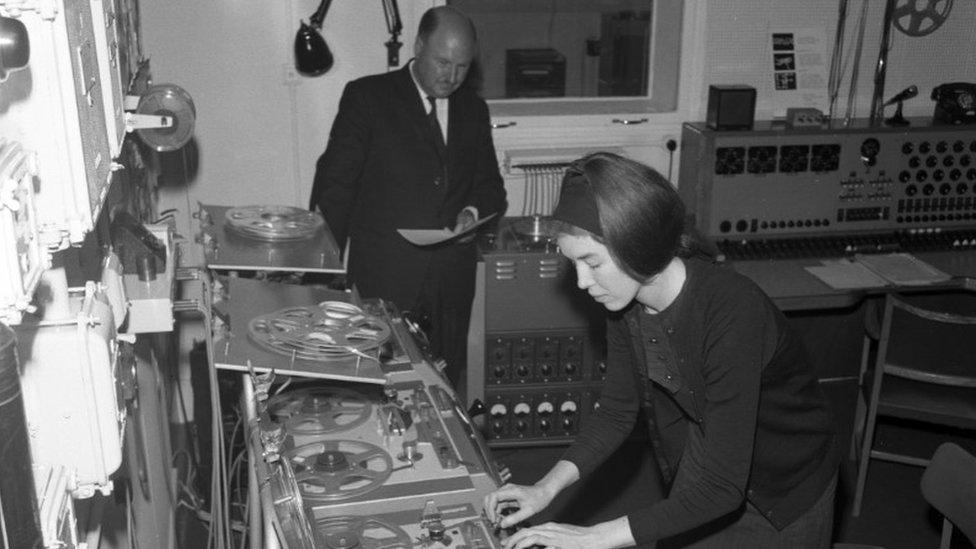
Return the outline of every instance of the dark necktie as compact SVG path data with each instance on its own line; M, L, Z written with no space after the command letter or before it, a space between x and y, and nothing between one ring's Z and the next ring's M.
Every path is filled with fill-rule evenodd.
M445 156L446 150L446 145L439 121L437 117L436 98L427 95L427 99L430 104L431 109L427 116L429 125L433 133L438 152L441 156L443 160Z

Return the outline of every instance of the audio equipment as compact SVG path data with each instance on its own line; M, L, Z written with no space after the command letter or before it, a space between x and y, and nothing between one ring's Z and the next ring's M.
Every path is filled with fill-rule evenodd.
M189 142L193 135L196 113L192 97L182 88L173 84L151 86L139 99L135 111L137 115L161 117L161 125L153 125L146 127L133 126L137 134L149 147L158 152L166 152L178 150Z
M709 128L722 131L731 130L750 130L753 124L756 100L756 91L754 87L743 85L709 85L706 122Z
M324 218L311 211L293 207L274 205L256 205L244 207L236 207L228 209L225 214L226 220L225 228L242 236L259 240L274 241L305 240L313 237L324 225Z
M604 311L575 285L575 275L568 261L557 252L549 218L543 217L503 218L497 233L488 235L480 242L483 260L479 267L479 286L469 343L468 399L481 399L486 411L484 434L491 447L567 444L578 432L579 421L592 410L605 375Z
M345 269L338 247L321 214L288 206L262 205L235 207L202 205L194 215L198 220L205 257L208 268L220 270L254 271L261 270L297 272L342 273Z
M835 123L821 128L789 129L775 123L762 123L754 131L718 132L700 123L686 123L683 128L679 191L694 219L694 227L729 259L841 256L852 253L970 248L976 243L976 132L963 126L936 126L925 120L913 120L911 127L876 127L859 120L847 127Z
M340 301L328 301L313 307L291 307L255 317L248 324L248 336L259 345L278 354L309 360L329 360L357 356L375 360L374 356L367 354L378 349L390 336L389 326L379 319L366 314L359 307Z
M290 547L460 547L496 549L500 536L480 513L482 498L503 482L488 454L487 448L448 387L423 381L431 365L421 361L412 371L394 368L383 385L305 381L300 388L285 390L283 385L272 398L255 397L255 416L249 438L258 473L269 481L262 485L262 507L274 517L277 529ZM267 394L268 387L254 394Z

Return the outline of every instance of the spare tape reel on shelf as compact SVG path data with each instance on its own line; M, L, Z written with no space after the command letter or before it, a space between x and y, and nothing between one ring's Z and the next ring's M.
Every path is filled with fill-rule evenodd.
M168 152L176 150L187 144L193 136L196 114L192 97L179 86L172 84L163 84L150 87L145 94L138 96L138 103L132 108L135 112L126 114L126 131L134 131L149 147L158 152Z
M917 37L928 35L942 26L948 17L953 5L953 0L929 0L921 3L914 0L898 0L892 14L892 24L900 31L908 36Z

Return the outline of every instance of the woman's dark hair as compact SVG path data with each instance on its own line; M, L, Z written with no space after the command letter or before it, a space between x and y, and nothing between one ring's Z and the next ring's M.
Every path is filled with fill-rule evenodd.
M606 246L616 262L625 272L636 280L643 281L661 272L683 247L685 207L674 187L654 169L641 163L611 153L597 152L586 156L572 163L567 170L564 183L569 179L583 177L589 186L597 206L601 235L584 230L566 221L557 222L556 231L567 234L587 234Z

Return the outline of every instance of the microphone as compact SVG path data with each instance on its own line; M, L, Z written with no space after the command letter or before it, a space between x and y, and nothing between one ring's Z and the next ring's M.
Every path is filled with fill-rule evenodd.
M884 106L888 106L917 96L918 92L917 86L911 85L900 92L891 98L882 105Z

